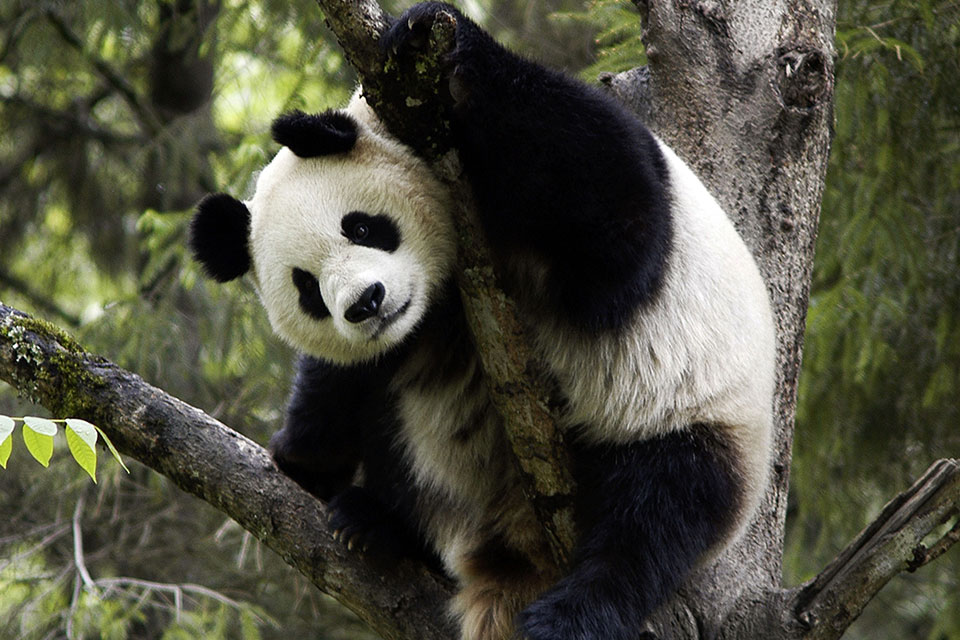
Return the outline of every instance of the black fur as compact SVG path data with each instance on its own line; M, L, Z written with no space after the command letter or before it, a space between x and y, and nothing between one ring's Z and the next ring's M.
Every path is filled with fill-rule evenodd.
M298 292L298 303L301 309L308 315L317 320L321 320L331 316L330 312L323 299L318 280L313 274L308 271L295 267L291 270L291 279Z
M298 361L284 427L271 438L270 449L278 466L306 489L326 501L350 485L364 454L363 432L378 428L384 418L385 402L380 375L369 366L339 367L304 355Z
M523 59L505 49L450 5L430 2L411 7L394 24L382 40L386 51L396 51L400 64L413 64L414 51L424 39L416 37L441 9L457 17L456 45L447 62L458 89L453 121L455 138L488 236L495 251L508 267L513 256L531 254L548 265L547 290L535 294L547 297L557 315L588 330L616 329L633 316L638 307L652 298L661 285L672 234L664 158L648 129L611 97L562 74Z
M342 235L355 244L378 249L391 253L399 247L401 239L399 230L395 222L389 216L382 214L374 215L354 210L343 217L341 223Z
M226 282L242 276L250 269L251 263L248 240L250 231L250 213L244 203L226 194L220 193L205 196L197 206L195 214L191 221L188 242L194 256L202 265L209 276L220 282Z
M278 467L317 497L330 502L331 526L358 551L417 557L439 567L438 561L419 538L411 518L415 512L413 486L394 444L396 425L394 404L385 388L401 356L396 354L386 356L378 362L347 367L339 366L306 356L299 358L284 428L271 437L269 448ZM364 479L363 487L350 487L361 468Z
M308 158L348 152L354 147L357 137L357 124L350 116L334 111L329 111L319 114L306 114L298 109L276 118L272 124L271 131L273 139L279 144L289 147L298 157Z

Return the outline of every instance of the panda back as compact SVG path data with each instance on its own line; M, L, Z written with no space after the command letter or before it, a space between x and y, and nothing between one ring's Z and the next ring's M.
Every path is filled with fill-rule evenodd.
M722 209L691 170L664 144L659 142L668 170L673 232L663 285L655 297L638 308L629 322L612 331L593 333L574 328L559 318L540 318L530 326L535 347L556 379L567 406L561 422L590 441L623 443L646 439L697 424L724 425L747 450L760 452L751 465L756 466L768 457L774 373L774 328L766 288L750 252Z

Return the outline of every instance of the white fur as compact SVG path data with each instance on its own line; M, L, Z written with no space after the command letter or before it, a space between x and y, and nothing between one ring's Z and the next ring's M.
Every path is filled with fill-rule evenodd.
M455 253L455 238L449 215L449 194L424 163L377 128L371 128L370 110L362 98L356 95L346 110L360 122L357 144L349 153L303 159L284 147L260 174L254 196L247 204L251 214L250 243L258 289L273 329L296 349L334 362L347 363L371 359L401 341L422 318L444 277L451 271ZM395 253L354 245L341 234L341 218L352 211L389 215L399 227L401 242ZM295 267L311 272L319 280L322 297L332 316L318 321L301 311L291 273ZM346 321L343 314L369 285L379 281L385 286L385 297L378 315L356 325Z

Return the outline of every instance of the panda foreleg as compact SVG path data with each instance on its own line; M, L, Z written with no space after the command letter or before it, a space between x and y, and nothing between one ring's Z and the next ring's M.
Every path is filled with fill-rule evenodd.
M270 449L276 463L284 472L317 497L329 502L330 526L339 540L354 551L369 551L383 555L417 557L438 569L439 562L410 523L416 498L409 486L407 467L393 450L396 424L391 414L392 405L386 387L396 361L390 355L377 362L346 367L334 365L303 355L299 360L284 427L271 438ZM364 486L351 486L362 462Z
M671 596L706 552L724 539L740 517L743 491L731 446L717 428L697 424L688 429L629 445L594 445L575 450L578 496L577 517L581 532L572 571L519 615L517 627L531 640L636 640L646 617Z
M305 489L323 500L327 500L350 485L361 459L362 446L360 401L367 389L366 376L362 370L338 367L308 356L301 356L296 363L297 370L286 412L285 424L270 440L269 449L278 467Z

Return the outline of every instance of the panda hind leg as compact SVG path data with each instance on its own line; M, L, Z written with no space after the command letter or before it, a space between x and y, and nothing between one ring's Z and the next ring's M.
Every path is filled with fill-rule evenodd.
M742 516L743 486L732 445L719 428L697 425L647 441L621 445L578 446L573 449L580 500L576 510L580 535L572 571L518 615L517 627L528 640L635 640L640 637L646 617L672 596L702 557L726 538Z

